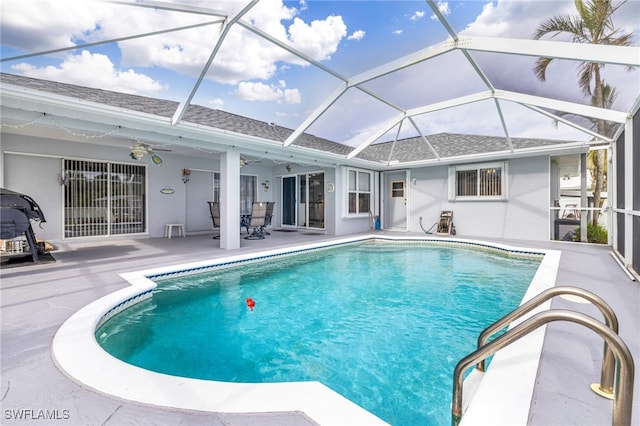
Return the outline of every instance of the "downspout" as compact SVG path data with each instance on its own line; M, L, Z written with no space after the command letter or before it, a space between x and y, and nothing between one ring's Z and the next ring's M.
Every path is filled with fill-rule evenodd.
M587 230L588 214L589 210L583 208L588 207L587 202L587 153L581 153L580 156L581 178L581 200L580 205L582 208L580 212L580 234L581 242L587 242L588 240Z

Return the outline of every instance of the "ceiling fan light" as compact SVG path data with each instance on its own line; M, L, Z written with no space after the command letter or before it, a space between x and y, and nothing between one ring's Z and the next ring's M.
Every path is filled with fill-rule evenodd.
M136 146L131 147L131 156L137 160L139 160L143 158L147 153L147 149L144 147L138 145Z

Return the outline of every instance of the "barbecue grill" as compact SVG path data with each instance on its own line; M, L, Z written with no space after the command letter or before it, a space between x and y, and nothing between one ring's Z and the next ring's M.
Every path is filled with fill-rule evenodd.
M5 240L13 239L24 234L26 237L34 263L39 261L39 254L44 254L45 251L44 244L38 244L31 224L31 220L42 223L46 222L43 212L35 201L30 197L26 195L2 188L0 188L0 239Z

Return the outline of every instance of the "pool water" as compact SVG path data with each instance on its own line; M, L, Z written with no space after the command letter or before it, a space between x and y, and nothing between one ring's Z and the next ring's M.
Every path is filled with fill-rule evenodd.
M486 326L518 306L540 263L540 258L502 255L493 251L429 245L369 242L324 250L204 274L190 275L159 281L152 297L118 314L96 330L96 338L103 348L119 359L149 370L186 377L235 382L319 381L393 425L449 425L453 368L460 359L475 349L477 336ZM247 306L247 297L256 302L253 309Z

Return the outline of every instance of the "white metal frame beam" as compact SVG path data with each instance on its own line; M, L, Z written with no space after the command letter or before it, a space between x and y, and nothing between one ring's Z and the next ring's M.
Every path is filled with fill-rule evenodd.
M168 29L144 33L105 40L103 40L96 42L79 44L71 46L26 54L10 57L0 59L0 62L4 62L17 60L67 51L96 46L130 40L150 36L185 30L222 23L225 19L218 19L216 20Z
M584 62L593 62L629 66L640 66L640 48L633 46L620 46L589 44L555 41L500 38L479 37L475 36L463 36L459 42L459 48L466 50L509 54L560 59L574 60Z
M182 4L169 3L165 2L150 0L143 2L137 2L117 0L100 0L100 2L134 7L154 9L155 10L163 10L175 12L190 13L201 15L216 16L221 17L225 17L229 14L224 11L216 10L208 8L198 7Z
M186 111L208 71L224 40L229 30L239 19L256 5L260 0L253 0L248 4L236 15L231 18L226 20L222 27L216 43L211 53L190 93L184 101L180 103L173 116L171 121L172 125L179 123L182 119Z
M525 105L531 105L558 111L562 111L574 114L624 124L628 113L570 102L558 100L515 92L510 91L498 90L494 96L499 99L507 100L519 103Z

